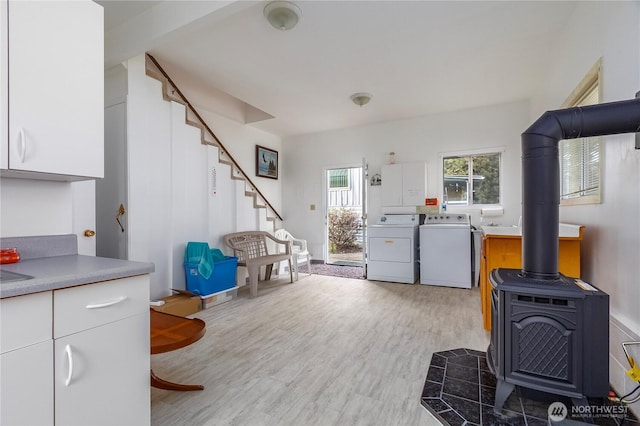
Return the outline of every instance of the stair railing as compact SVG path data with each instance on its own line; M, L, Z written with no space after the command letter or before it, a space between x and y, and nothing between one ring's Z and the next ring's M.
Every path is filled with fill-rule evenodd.
M206 131L215 141L215 143L208 142L203 136L202 141L203 144L219 147L221 151L220 155L228 158L229 161L220 159L221 162L225 162L232 166L232 179L240 179L234 175L234 170L238 172L241 176L251 188L252 192L245 191L245 195L254 195L254 208L267 208L272 211L276 218L282 221L282 217L239 165L220 140L210 128L194 107L153 56L148 53L145 55L153 64L157 70L161 73L165 81L171 86L174 93L178 95L180 103L184 105L196 118L199 122L196 126L201 128L201 131ZM265 205L260 205L256 203L255 197L257 194ZM271 218L267 216L267 220L271 220L275 222L275 218Z

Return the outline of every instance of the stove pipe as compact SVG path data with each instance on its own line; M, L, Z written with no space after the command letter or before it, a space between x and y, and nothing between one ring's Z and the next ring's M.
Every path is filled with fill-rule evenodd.
M522 155L522 192L523 196L522 211L522 255L523 262L522 275L529 278L552 280L558 278L559 203L560 197L559 156L559 140L626 133L640 132L640 99L630 100L564 109L546 112L521 135Z

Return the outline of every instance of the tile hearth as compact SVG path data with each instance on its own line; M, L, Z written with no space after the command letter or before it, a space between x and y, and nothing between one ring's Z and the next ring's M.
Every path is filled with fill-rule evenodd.
M539 392L535 392L517 387L505 403L502 415L498 415L493 412L493 407L495 396L496 379L487 366L484 352L467 349L454 349L433 354L423 390L421 401L422 405L444 424L454 426L461 425L488 425L541 426L548 425L548 408L551 403L558 401L564 403L567 407L571 407L570 398ZM640 426L640 422L629 411L626 418L607 416L593 418L593 424L611 426ZM589 404L600 406L613 404L603 399L589 399Z

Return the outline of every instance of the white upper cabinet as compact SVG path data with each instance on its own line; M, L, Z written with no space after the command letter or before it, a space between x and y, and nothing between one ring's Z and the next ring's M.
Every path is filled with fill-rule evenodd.
M382 166L382 206L387 207L401 206L410 207L424 205L427 192L426 177L426 162L408 162L410 163L391 164Z
M4 177L32 177L57 180L77 180L104 176L104 40L103 7L91 1L11 1L1 1L0 60L1 135L0 166Z

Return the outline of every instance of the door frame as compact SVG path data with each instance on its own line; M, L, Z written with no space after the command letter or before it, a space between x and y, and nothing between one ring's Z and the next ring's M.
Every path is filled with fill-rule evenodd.
M328 174L330 170L343 169L361 169L361 194L362 203L361 210L362 232L362 258L359 263L365 271L366 277L366 225L367 197L366 185L368 181L367 166L365 159L363 158L361 163L351 163L327 166L323 168L322 184L323 190L323 213L324 217L323 226L323 231L324 251L323 255L325 263L329 264L329 251L330 247L329 242L328 219L329 201Z

